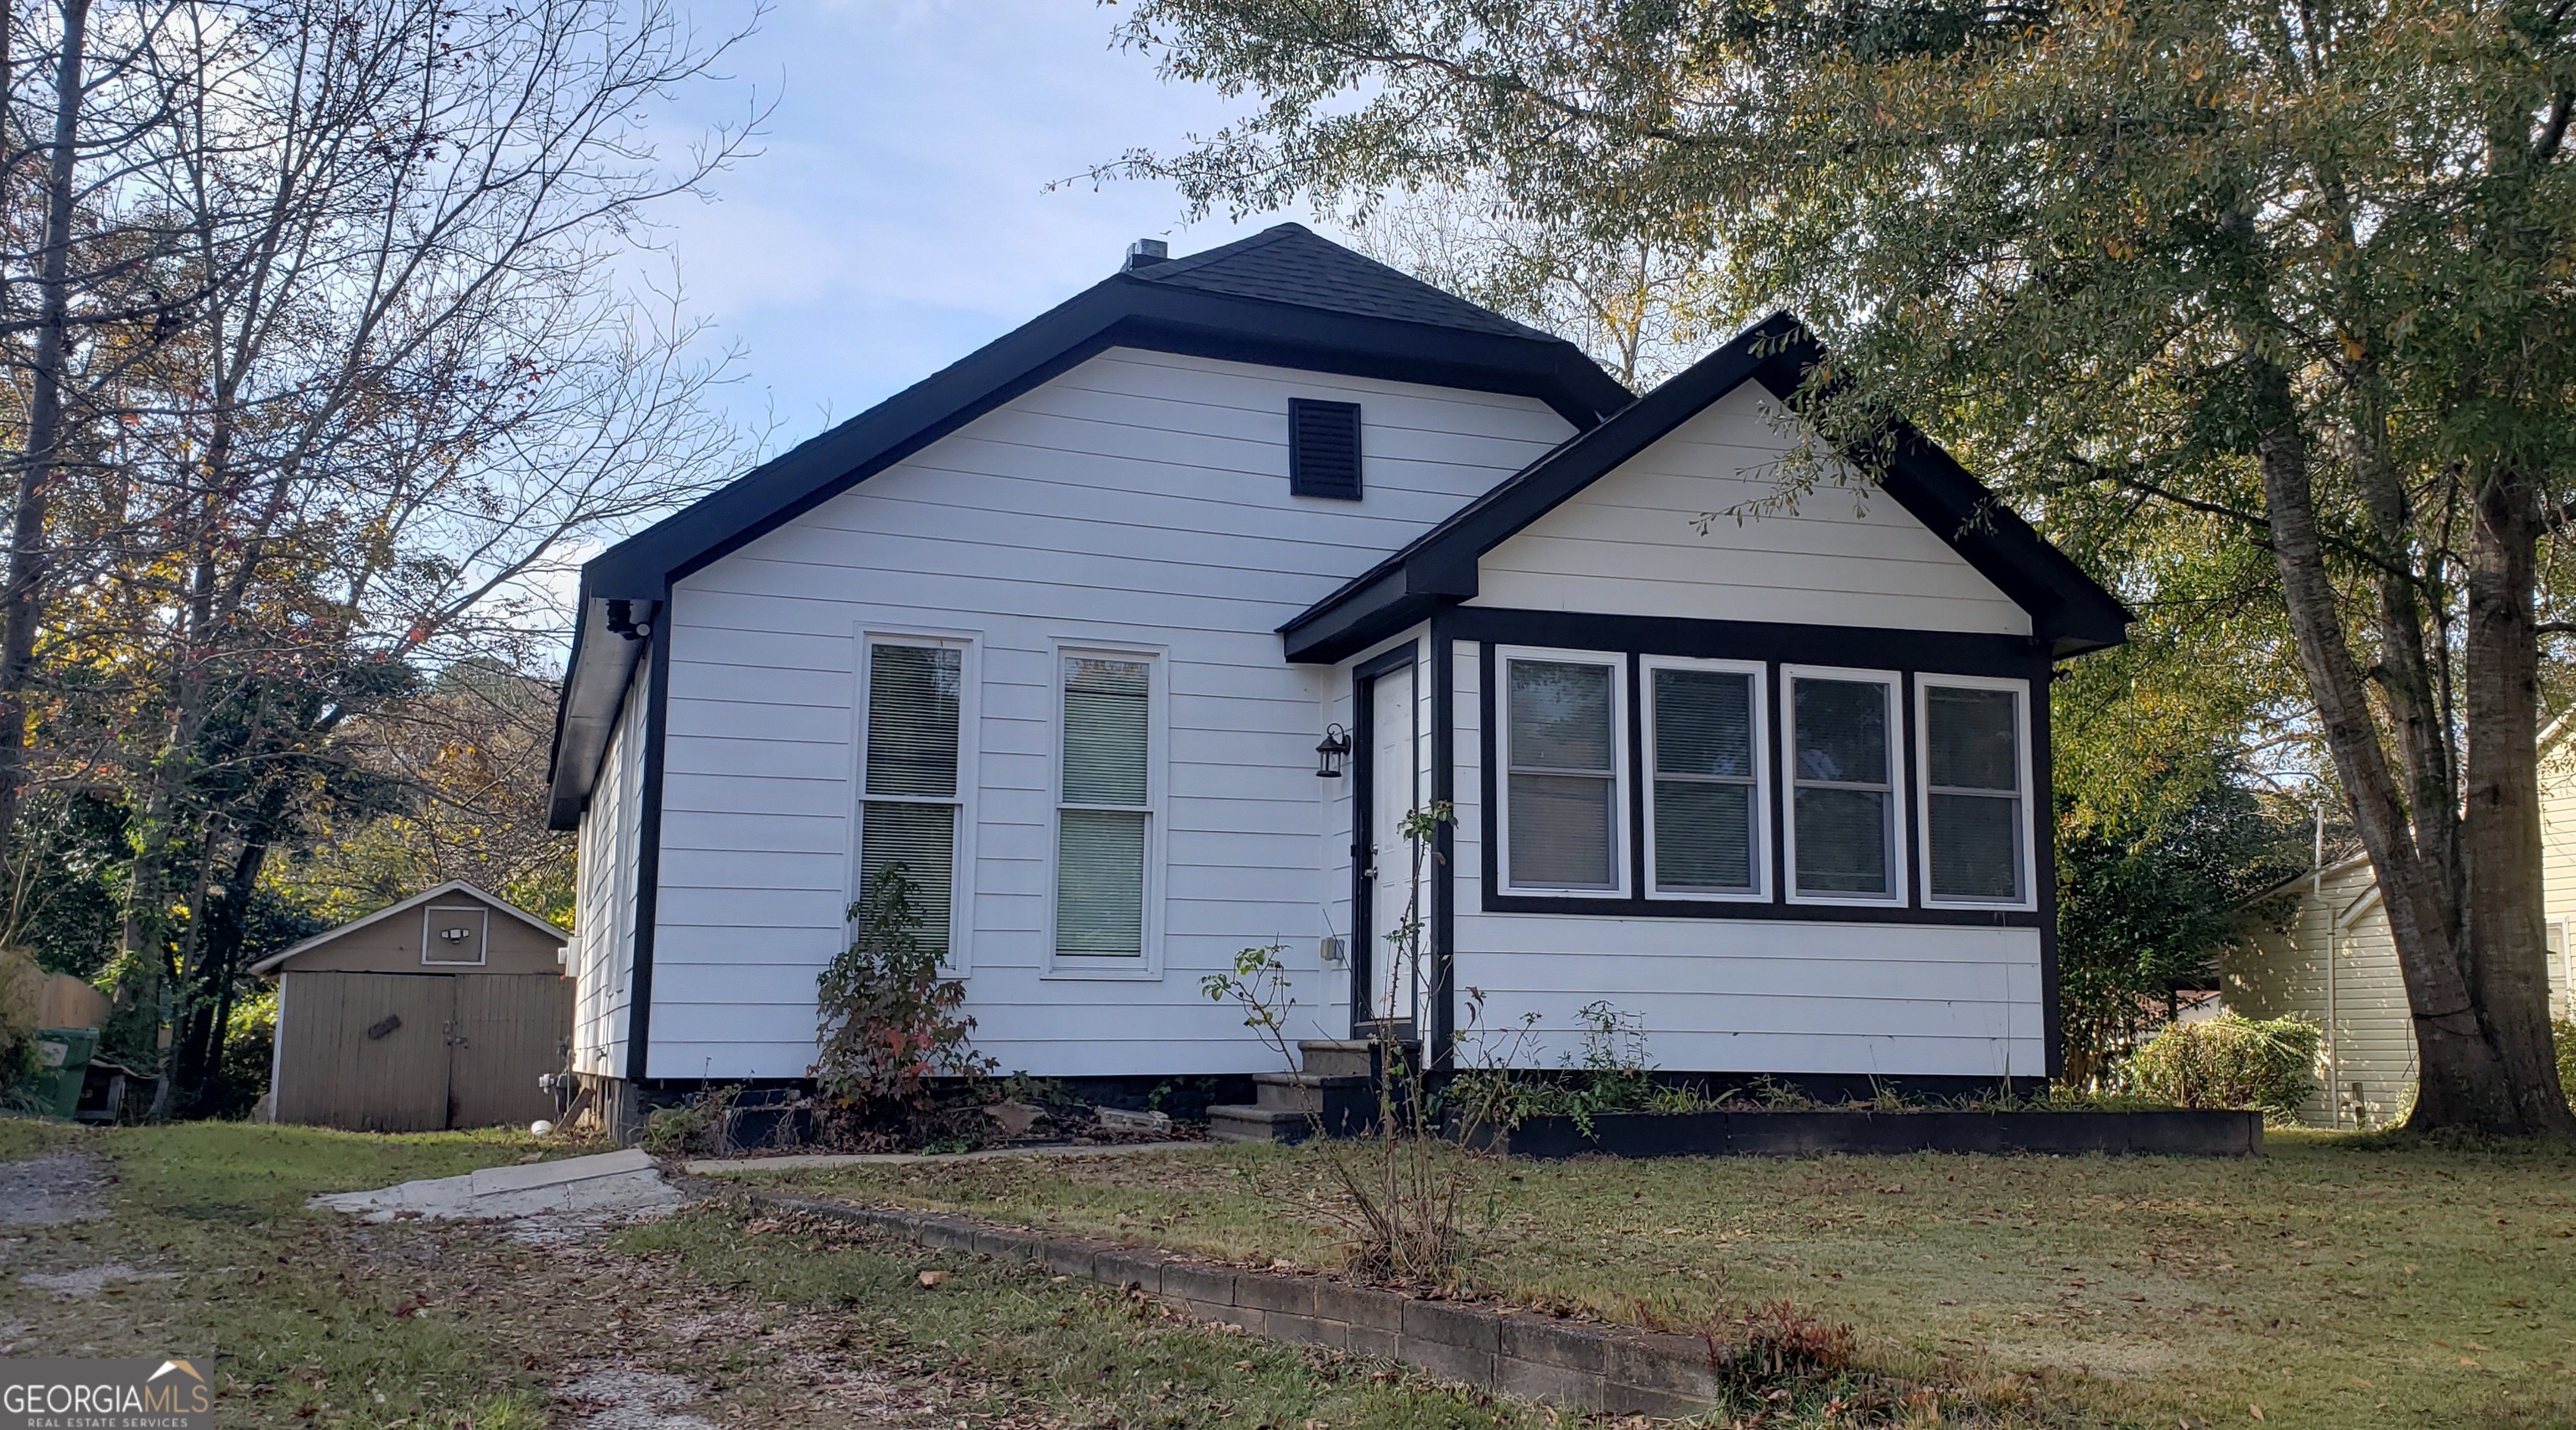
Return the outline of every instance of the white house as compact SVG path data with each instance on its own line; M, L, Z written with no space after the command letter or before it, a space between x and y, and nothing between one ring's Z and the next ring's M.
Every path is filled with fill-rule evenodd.
M2054 661L2121 641L2127 613L1928 440L1894 429L1881 485L1825 485L1789 509L1756 511L1805 441L1782 405L1819 352L1794 321L1774 317L1638 400L1575 349L1288 225L1181 260L1141 243L1124 269L1018 330L590 561L550 775L554 823L580 832L578 1068L619 1098L712 1080L797 1080L814 1056L815 975L846 938L845 909L877 867L901 859L926 888L934 936L968 989L977 1045L1009 1071L1104 1080L1276 1071L1274 1055L1200 984L1248 945L1284 947L1306 1036L1346 1036L1374 1007L1449 1048L1472 987L1495 1028L1538 1013L1540 1062L1572 1049L1578 1008L1601 999L1641 1018L1666 1069L1949 1082L2042 1078L2056 1061L2046 681ZM1455 807L1418 896L1428 935L1425 987L1389 987L1383 937L1416 898L1396 821L1433 800ZM1318 779L1319 747L1348 736L1348 772Z
M2412 1105L2417 1072L2412 1016L2380 891L2366 855L2354 854L2297 877L2258 899L2252 913L2265 914L2276 899L2292 899L2286 918L2249 917L2246 934L2221 950L2221 993L2228 1008L2254 1018L2300 1017L2322 1029L2315 1091L2299 1110L2299 1121L2314 1127L2367 1128L2389 1125ZM2576 1017L2576 855L2576 744L2564 719L2545 730L2539 740L2545 933L2552 1018Z

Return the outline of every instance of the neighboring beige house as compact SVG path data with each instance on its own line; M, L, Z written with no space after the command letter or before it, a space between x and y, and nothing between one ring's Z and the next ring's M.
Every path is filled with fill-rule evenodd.
M2220 957L2227 1007L2252 1018L2297 1015L2325 1029L2318 1072L2321 1087L2300 1110L2300 1122L2315 1127L2370 1128L2393 1122L2411 1103L2417 1073L2410 1015L2379 890L2365 855L2353 855L2278 887L2263 899L2294 898L2295 915L2286 931L2262 925ZM2564 718L2541 736L2542 837L2552 1016L2575 1017L2576 953L2571 953L2570 927L2576 924L2576 743Z

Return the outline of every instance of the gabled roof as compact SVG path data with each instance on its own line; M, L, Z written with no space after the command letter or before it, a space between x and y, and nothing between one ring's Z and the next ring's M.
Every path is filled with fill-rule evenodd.
M1476 595L1480 557L1749 380L1785 401L1799 393L1807 373L1826 356L1820 344L1792 316L1776 313L1601 424L1568 440L1280 628L1289 660L1335 662L1413 624L1437 607ZM1900 420L1885 433L1889 455L1878 485L2030 615L2034 634L2059 658L2122 643L2131 615L2120 603L1919 431Z
M526 911L464 880L450 881L372 913L301 941L251 965L248 971L257 975L272 972L291 959L331 943L348 934L421 907L438 899L463 893L563 944L571 937L559 927Z
M1292 222L1191 257L1136 266L1113 275L933 376L805 443L602 553L583 567L573 653L559 709L550 776L550 827L576 825L642 645L610 636L605 603L628 601L632 620L648 621L672 582L774 529L985 413L1108 348L1126 347L1532 397L1549 405L1581 430L1632 402L1632 395L1572 344L1524 326L1358 255Z

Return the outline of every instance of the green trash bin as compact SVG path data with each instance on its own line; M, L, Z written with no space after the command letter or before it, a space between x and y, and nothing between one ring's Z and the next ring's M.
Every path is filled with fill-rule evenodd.
M47 1107L51 1115L66 1119L75 1117L87 1069L97 1050L101 1032L94 1028L55 1028L38 1030L35 1037L41 1067L31 1084L39 1104Z

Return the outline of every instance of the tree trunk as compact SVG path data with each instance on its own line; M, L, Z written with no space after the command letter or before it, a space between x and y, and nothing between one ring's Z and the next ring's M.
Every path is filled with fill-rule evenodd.
M2541 517L2539 492L2517 473L2491 473L2476 492L2468 557L2465 646L2466 806L2461 838L2465 879L2464 960L2470 989L2505 1079L2505 1092L2525 1130L2576 1133L2576 1122L2559 1083L2549 1020L2537 750L2539 702L2537 645L2533 608Z
M9 562L5 583L0 583L0 860L14 852L14 831L26 784L27 693L33 681L34 655L50 562L46 520L62 431L64 373L68 351L70 229L75 215L74 166L84 88L83 73L89 0L62 0L62 50L56 70L54 125L47 165L45 239L39 282L39 325L30 381L27 439L12 504Z
M2293 415L2264 437L2257 451L2292 635L2334 760L2379 885L2409 1002L2418 1050L2419 1092L2410 1128L2464 1127L2499 1132L2527 1131L2496 1047L2489 1041L2463 969L2455 925L2456 891L2419 850L2371 710L2361 672L2348 645L2316 518L2305 431ZM2266 373L2275 412L2296 413L2285 375L2273 368Z

